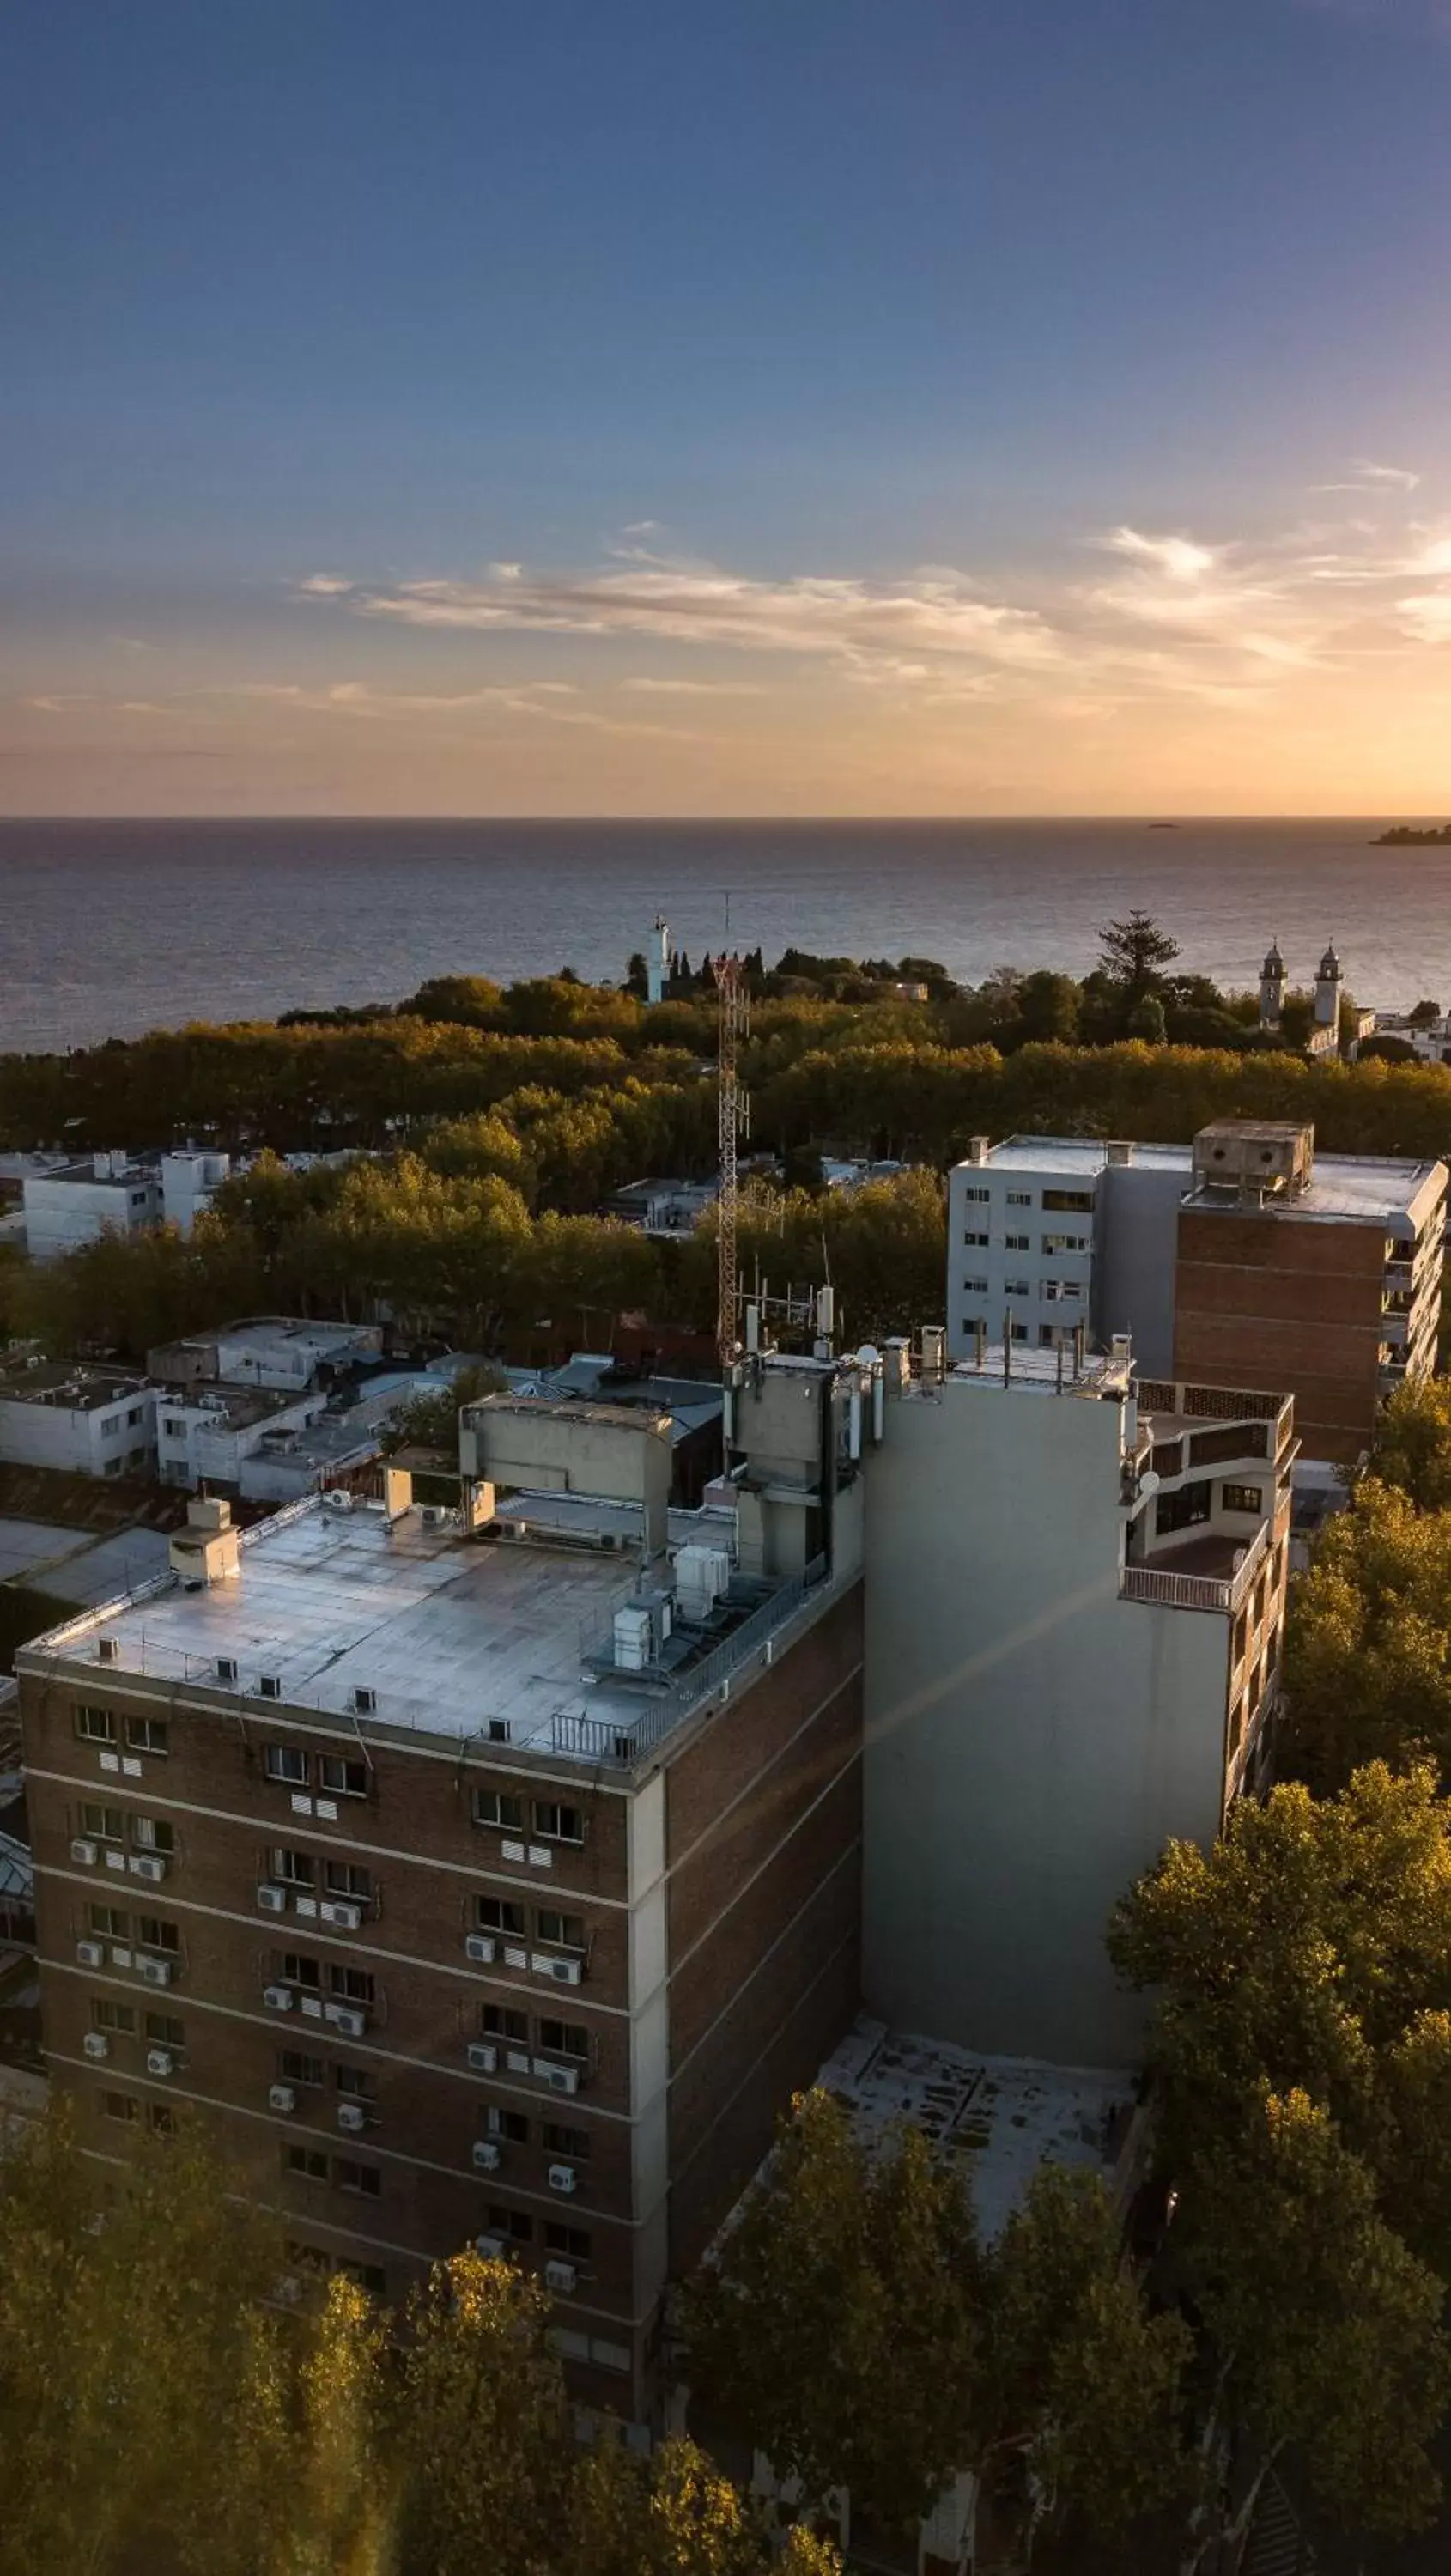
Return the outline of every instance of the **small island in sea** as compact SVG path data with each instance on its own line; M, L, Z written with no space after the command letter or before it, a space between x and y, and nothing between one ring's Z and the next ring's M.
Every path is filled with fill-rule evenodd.
M1397 826L1389 828L1375 839L1369 846L1430 846L1451 847L1451 823L1438 827Z

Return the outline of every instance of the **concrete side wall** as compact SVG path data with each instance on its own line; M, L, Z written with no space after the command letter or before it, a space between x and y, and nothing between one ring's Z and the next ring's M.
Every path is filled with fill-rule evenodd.
M1169 1376L1173 1361L1177 1208L1190 1179L1186 1159L1184 1170L1110 1164L1100 1180L1093 1308L1093 1331L1106 1344L1115 1333L1130 1332L1136 1364L1147 1376Z
M121 1474L131 1460L133 1473L144 1473L156 1441L154 1394L149 1390L119 1398L109 1406L76 1409L0 1399L0 1461L97 1476ZM132 1412L140 1413L137 1423L127 1421ZM114 1431L103 1427L115 1422Z
M894 2025L991 2051L1107 2065L1133 2058L1143 2035L1141 2003L1117 1992L1101 1940L1110 1906L1172 1834L1210 1841L1222 1818L1230 1623L1219 1615L1162 1609L1119 1599L1119 1405L949 1380L939 1402L909 1398L888 1407L887 1437L868 1482L864 1982L867 2008Z

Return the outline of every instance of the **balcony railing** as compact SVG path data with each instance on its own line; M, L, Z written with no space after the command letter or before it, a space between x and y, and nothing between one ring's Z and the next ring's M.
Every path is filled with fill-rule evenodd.
M648 1701L640 1707L622 1707L616 1715L602 1718L565 1711L556 1712L552 1720L552 1745L557 1753L627 1766L658 1745L692 1710L727 1687L734 1674L758 1655L769 1661L776 1636L806 1601L828 1582L825 1558L816 1558L801 1577L781 1586L709 1653L649 1689ZM606 1680L604 1653L589 1660L593 1670ZM622 1684L641 1678L620 1672L617 1677Z
M1263 1528L1232 1575L1222 1578L1178 1572L1165 1565L1125 1564L1120 1573L1120 1597L1159 1606L1229 1615L1237 1613L1266 1563L1269 1547L1268 1532Z

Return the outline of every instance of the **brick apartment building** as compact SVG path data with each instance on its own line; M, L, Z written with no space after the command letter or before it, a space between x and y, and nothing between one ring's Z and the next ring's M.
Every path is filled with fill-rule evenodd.
M394 2298L434 2259L473 2239L541 2270L556 2298L556 2333L580 2398L645 2421L666 2276L692 2263L768 2147L774 2116L848 2029L859 2000L862 1692L860 1374L828 1360L749 1363L732 1400L734 1477L693 1514L669 1512L669 1419L614 1407L490 1397L463 1416L461 1512L419 1509L396 1473L383 1509L311 1499L242 1534L219 1503L197 1503L159 1582L36 1640L17 1658L34 1844L46 2052L53 2077L76 2094L87 2149L109 2157L185 2103L206 2111L262 2201L285 2211L298 2265L349 2266Z

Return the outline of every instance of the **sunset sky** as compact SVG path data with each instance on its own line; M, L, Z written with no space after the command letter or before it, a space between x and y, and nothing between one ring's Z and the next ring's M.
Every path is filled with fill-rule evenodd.
M0 810L24 813L1451 813L1451 0L459 0L10 0L0 22Z

